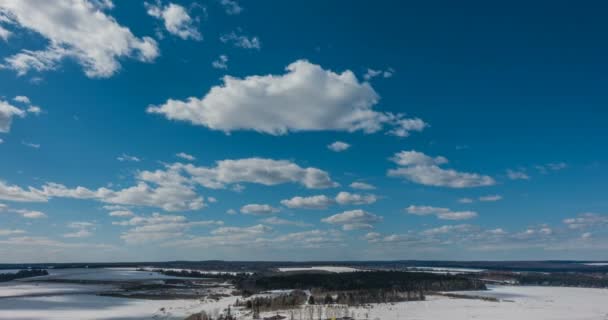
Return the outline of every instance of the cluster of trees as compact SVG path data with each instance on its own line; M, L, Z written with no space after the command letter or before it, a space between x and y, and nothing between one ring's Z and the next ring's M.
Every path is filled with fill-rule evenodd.
M371 271L369 272L331 273L308 273L262 276L243 279L236 284L243 290L259 290L292 289L310 290L315 289L323 291L347 291L392 290L401 292L473 290L484 290L485 286L482 281L461 276L424 273L419 273L392 271Z
M520 284L525 285L561 286L576 287L605 288L608 288L608 276L604 274L562 273L523 273L515 276Z
M231 315L229 310L227 314L220 314L215 317L206 313L204 310L199 313L188 316L185 320L236 320L235 316Z
M262 296L251 298L247 300L237 300L234 306L243 306L250 310L252 310L254 314L258 314L261 312L295 308L303 304L307 301L307 295L304 291L296 290L292 291L292 292L275 296Z
M33 277L40 276L45 276L49 274L48 271L39 269L32 269L30 270L21 270L15 273L2 273L1 269L0 271L0 282L1 282L11 281L17 279Z
M249 277L248 273L238 273L238 274L226 272L227 273L209 273L204 271L188 270L174 270L158 269L153 271L169 276L181 277L200 278L224 279L229 280L237 280ZM145 269L140 268L136 271L150 271Z

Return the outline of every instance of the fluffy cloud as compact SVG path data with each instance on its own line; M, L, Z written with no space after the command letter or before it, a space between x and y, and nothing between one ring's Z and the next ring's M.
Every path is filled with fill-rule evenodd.
M347 231L352 230L366 229L373 228L373 224L380 222L384 219L380 216L376 215L360 209L346 211L320 220L325 223L340 225L342 226L343 230Z
M425 216L426 215L433 215L440 219L447 220L465 220L477 217L477 213L473 211L453 211L447 208L443 208L428 206L419 206L411 205L405 209L409 214Z
M235 33L234 31L230 33L225 34L220 37L220 41L224 43L232 43L236 47L247 49L252 49L261 50L261 42L258 37L248 37L244 35Z
M190 16L186 9L182 6L174 3L170 3L164 6L163 6L159 0L156 4L145 3L145 6L149 15L163 21L165 29L171 34L185 40L189 39L198 40L202 40L202 36L194 25L195 20Z
M275 208L267 204L248 204L242 207L241 206L240 212L244 214L255 215L265 215L277 213L281 210L277 208Z
M567 225L568 228L573 229L585 229L595 227L602 227L608 225L608 215L603 215L595 213L580 213L577 217L573 218L568 218L563 220L563 223Z
M361 182L354 182L349 185L349 186L354 189L363 190L372 190L376 189L375 186L372 185L367 183Z
M23 50L17 54L6 58L4 67L13 69L22 75L33 69L39 71L55 69L61 60L65 58L75 59L84 69L87 76L92 77L110 77L120 69L119 59L129 57L145 62L153 61L159 54L156 42L150 37L137 38L129 29L121 25L112 17L102 11L111 7L111 1L105 1L104 5L86 0L66 0L48 1L26 0L5 0L0 3L0 20L4 20L34 32L45 38L48 42L48 46L42 50Z
M328 173L322 170L313 167L303 168L292 162L285 160L278 160L259 158L244 158L246 159L228 160L217 161L215 167L197 167L190 164L175 164L169 167L169 171L183 171L192 176L192 180L208 188L225 188L227 184L244 183L255 183L269 186L286 183L298 183L308 188L317 189L335 187L339 185L332 181Z
M28 113L32 113L38 115L41 111L40 107L35 106L31 105L29 98L25 96L16 96L13 100L22 104L25 104L26 109L24 110L15 106L4 100L0 100L0 133L6 133L10 131L12 123L14 117L24 118Z
M47 216L44 212L32 210L20 209L13 209L9 211L11 211L16 213L27 219L37 219L46 218Z
M413 119L405 118L401 118L394 121L394 128L389 131L389 135L390 134L400 137L408 137L411 132L422 132L425 128L429 126L426 122L418 118L411 118Z
M297 196L290 199L281 200L281 204L289 208L306 209L325 209L334 203L334 200L324 195L314 195L316 196L305 197Z
M9 38L12 34L13 33L6 29L1 26L0 27L0 39L1 39L6 42L7 42Z
M26 233L26 231L18 229L0 229L0 236L12 236Z
M227 63L228 61L229 60L227 55L221 54L217 59L212 62L212 67L216 68L217 69L227 69L228 67Z
M67 233L63 235L63 237L68 238L83 238L92 236L93 234L92 230L94 230L95 226L95 224L90 222L72 222L68 224L68 228L75 229L75 231L73 232Z
M140 244L176 238L183 236L186 231L193 227L200 226L214 226L223 225L223 221L216 221L212 220L204 221L189 221L186 217L179 215L164 215L156 213L150 216L137 216L125 221L117 222L113 224L124 226L132 226L134 227L124 232L120 237L129 244Z
M176 156L185 160L192 161L196 160L196 157L193 156L189 154L182 152L178 153L177 152Z
M19 202L44 202L48 201L48 198L35 189L30 187L30 188L26 190L18 186L8 184L0 180L0 200L14 201Z
M220 0L220 4L224 7L226 13L230 15L236 15L242 12L243 9L236 0Z
M351 146L350 144L340 141L336 141L331 144L327 146L329 150L336 152L341 152L346 150L350 148Z
M377 70L369 68L368 68L365 74L364 73L364 78L367 82L368 81L376 77L381 76L384 78L388 78L392 77L395 71L393 68L389 68L383 71L384 70Z
M352 205L371 204L377 201L377 197L375 195L371 194L364 195L346 192L341 192L335 197L336 202L342 205Z
M135 214L131 211L129 210L118 210L114 211L108 212L109 216L116 217L133 217L134 215Z
M387 174L391 177L399 177L404 178L415 183L431 186L437 186L455 188L464 188L486 186L494 185L496 182L492 177L475 173L460 172L452 169L444 169L439 166L448 162L446 158L440 156L434 158L417 151L403 151L396 154L391 160L402 167L389 170Z
M377 104L379 97L369 83L359 81L350 69L339 74L304 60L299 60L287 66L285 74L279 75L251 76L241 79L228 76L223 77L223 85L213 87L202 99L191 97L186 100L178 100L170 99L161 105L148 107L147 112L161 114L171 120L187 121L192 123L228 133L237 130L250 130L273 135L281 135L289 132L330 130L351 132L360 131L371 133L381 130L384 125L396 126L403 129L402 121L406 120L403 115L378 112L372 109ZM406 131L416 126L407 126Z

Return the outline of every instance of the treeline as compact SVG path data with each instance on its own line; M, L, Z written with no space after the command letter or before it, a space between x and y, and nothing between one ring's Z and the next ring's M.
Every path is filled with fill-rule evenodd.
M461 276L424 273L418 273L391 271L373 271L375 272L324 273L308 273L264 276L245 278L236 283L240 290L254 292L281 289L290 289L332 291L345 291L392 290L401 292L473 290L484 290L485 286L482 281Z
M208 273L204 271L188 270L174 270L156 269L152 270L139 268L137 271L152 271L160 273L169 276L180 277L199 278L222 279L231 280L235 280L244 279L250 276L246 273L237 273L239 274L231 273Z
M1 274L2 270L0 270L0 282L5 282L23 278L26 278L40 276L45 276L49 274L48 271L39 269L33 269L29 270L21 270L15 273L2 273Z
M294 290L292 292L275 296L260 296L244 300L237 300L234 306L241 306L253 311L254 314L258 314L261 312L295 308L307 302L307 294L300 290Z
M564 273L552 273L548 274L542 273L522 273L515 277L521 285L559 286L576 287L601 288L608 288L608 276L601 274Z

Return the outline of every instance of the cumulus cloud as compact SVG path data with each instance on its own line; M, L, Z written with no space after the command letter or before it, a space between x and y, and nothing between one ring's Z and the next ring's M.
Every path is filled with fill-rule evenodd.
M63 237L68 238L83 238L92 236L93 234L92 230L96 229L95 228L95 224L90 222L72 222L68 224L68 228L75 229L75 231L64 234Z
M371 194L362 195L360 194L345 192L339 192L335 199L338 204L345 205L354 205L371 204L377 201L377 197L375 195Z
M563 220L563 222L568 228L573 229L586 229L594 227L602 227L608 225L608 215L604 215L596 213L582 213L573 218L568 218Z
M224 7L226 13L230 15L235 15L240 14L243 10L243 9L237 1L233 0L220 0L220 4Z
M108 212L109 216L116 217L133 217L134 215L134 213L132 211L128 210L115 210L115 211Z
M111 1L105 1L106 5L86 0L66 0L48 1L26 0L5 0L0 3L0 18L14 24L38 34L48 41L48 46L41 50L29 50L25 49L15 55L5 58L4 67L16 70L19 75L23 75L32 70L42 71L55 69L61 60L68 58L76 60L84 69L87 76L92 77L110 77L120 69L120 58L133 58L143 62L152 62L159 54L157 44L151 37L138 38L127 28L119 24L113 17L106 14L103 10L110 8Z
M351 147L351 145L347 143L340 141L336 141L331 144L327 146L328 149L335 152L340 152L345 151Z
M400 137L408 137L411 132L420 132L429 126L426 122L418 118L402 118L394 120L394 127L387 133Z
M417 151L401 151L394 156L391 160L402 167L394 169L390 169L387 174L391 177L397 177L404 178L415 183L431 186L435 186L455 188L465 188L485 186L490 186L496 183L492 177L475 173L460 172L452 169L444 169L439 166L445 164L449 161L444 157L439 156L434 158Z
M339 185L332 181L328 173L322 170L312 167L304 168L290 161L259 158L244 158L246 159L226 160L217 161L215 167L199 167L189 164L172 164L167 170L175 172L184 172L190 175L192 180L207 188L225 188L227 184L250 183L254 183L271 186L286 183L298 183L310 189L318 189L334 187Z
M145 3L148 15L156 18L162 21L166 30L170 33L184 40L190 39L197 40L202 40L202 36L195 26L194 24L196 20L191 17L188 12L183 6L173 3L168 3L167 5L163 5L159 0L155 4Z
M0 200L14 201L19 202L44 202L48 201L48 197L42 194L37 190L33 188L24 189L18 186L8 184L0 180Z
M289 208L302 209L319 209L317 210L325 209L334 203L334 200L324 195L317 195L313 196L305 197L297 196L290 199L281 200L281 204Z
M354 182L349 185L349 186L354 189L363 190L372 190L376 189L375 186L372 185L367 183L361 182Z
M26 116L26 112L21 109L16 107L5 101L0 100L0 132L5 133L9 132L11 128L12 122L14 117L18 117L22 118Z
M278 213L281 210L279 209L271 206L267 204L248 204L242 207L241 206L240 212L244 214L255 215L265 215Z
M32 210L20 209L13 209L9 211L11 211L16 213L27 219L36 219L47 218L47 216L44 212Z
M150 216L137 216L125 221L115 222L112 224L123 226L132 226L132 228L122 233L121 237L127 244L139 244L177 238L183 236L188 229L199 226L205 227L212 226L219 226L224 225L222 221L209 220L203 221L189 221L185 216L177 215L166 215L155 213Z
M11 236L18 235L26 233L26 231L19 229L0 229L0 236Z
M176 157L178 157L185 160L192 161L196 160L196 157L193 156L189 154L182 152L176 154Z
M389 68L385 70L377 70L369 68L368 68L365 74L364 75L364 79L367 81L380 76L384 78L388 78L392 77L395 71L393 68Z
M235 31L225 34L220 37L220 41L224 43L230 43L237 47L247 49L252 49L261 50L261 42L258 37L249 37L245 35L239 34L238 35Z
M227 55L221 54L217 59L212 62L212 67L216 68L217 69L227 69L228 67L227 63L228 61L229 60Z
M423 216L428 215L433 215L440 219L447 220L464 220L471 219L477 217L477 213L473 211L453 211L447 208L434 207L430 206L418 206L412 205L406 208L406 212L410 214Z
M406 130L415 130L415 126L402 127L402 121L406 120L402 114L394 114L375 111L373 107L379 100L379 96L369 83L359 81L350 69L339 74L304 60L299 60L287 66L285 75L248 76L242 79L229 76L224 76L222 85L213 87L203 98L191 97L185 100L170 99L161 105L148 107L147 112L164 115L167 119L185 121L228 133L238 130L250 130L273 135L282 135L291 132L324 130L373 133L382 129L384 125L396 126Z
M382 217L368 212L360 209L345 211L341 213L330 216L321 220L324 223L340 225L342 226L343 230L347 231L354 230L365 229L369 229L373 228L373 224L380 223L383 219Z
M0 27L0 39L1 39L6 42L7 42L10 37L11 37L12 33L12 32L8 30L1 26Z

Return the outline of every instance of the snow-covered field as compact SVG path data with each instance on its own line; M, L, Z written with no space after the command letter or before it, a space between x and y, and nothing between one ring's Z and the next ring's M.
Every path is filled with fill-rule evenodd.
M185 278L179 277L167 276L157 272L149 271L137 271L133 268L75 268L71 269L48 269L50 275L23 279L21 281L61 280L78 280L101 281L128 281L172 279L178 278L183 279Z
M219 312L235 302L236 297L230 297L217 301L181 300L150 300L119 298L90 295L67 295L63 296L37 297L0 299L0 319L5 320L143 320L156 319L181 320L191 314L205 310L211 314Z
M277 269L281 272L306 271L322 271L338 273L351 272L362 271L362 270L349 267L327 266L314 266L312 267L291 267L279 268Z
M41 283L35 282L23 283L15 281L0 283L0 298L21 296L44 295L57 295L64 294L87 293L94 293L111 290L114 287L103 285L85 285L61 283Z
M461 268L439 267L428 267L422 266L420 267L412 267L407 269L407 271L414 272L425 272L439 274L455 274L472 273L476 273L486 271L483 269Z
M593 266L608 266L608 262L601 262L597 263L583 263L584 265Z

